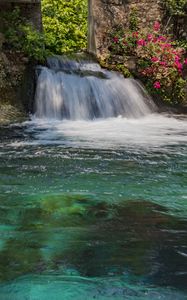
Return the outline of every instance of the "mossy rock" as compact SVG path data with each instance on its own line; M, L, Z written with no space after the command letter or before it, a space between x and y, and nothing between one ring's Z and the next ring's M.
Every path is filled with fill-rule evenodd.
M0 125L6 125L17 122L21 122L21 121L25 120L26 115L25 114L25 113L20 110L22 109L17 108L14 106L10 104L0 104Z

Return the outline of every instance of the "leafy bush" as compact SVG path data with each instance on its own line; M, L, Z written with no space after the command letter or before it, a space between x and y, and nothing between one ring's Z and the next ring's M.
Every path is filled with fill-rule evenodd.
M135 56L137 60L137 68L138 76L141 76L151 94L160 96L163 100L174 104L179 103L184 101L185 95L184 91L186 82L183 76L183 69L187 63L187 59L184 59L185 49L177 46L170 36L161 33L159 22L155 22L154 27L151 31L148 32L144 30L126 32L122 35L113 35L111 49L112 53L127 56Z
M86 48L87 40L87 19L88 5L87 0L42 0L43 25L45 36L46 47L54 53L59 54L66 52L76 51L81 49Z
M42 61L51 53L56 54L61 54L65 52L73 52L86 48L87 40L87 19L88 5L87 0L42 0L43 25L44 31L43 33L37 31L25 18L21 16L19 8L15 8L12 12L1 12L0 15L3 25L3 33L5 37L7 48L22 51L30 58L37 60Z
M45 38L43 34L39 32L34 28L32 24L28 23L26 19L20 15L20 10L17 6L12 12L5 12L1 13L1 18L4 24L3 29L3 33L5 37L6 47L11 50L11 49L23 52L27 56L32 59L43 61L49 53L45 48Z
M166 7L170 14L171 15L184 15L186 13L187 7L187 0L164 0L164 3Z
M138 21L137 12L137 8L135 7L133 7L130 12L129 19L129 29L132 30L136 31L138 28Z
M20 28L23 34L24 38L24 40L22 40L22 49L26 54L29 58L37 60L41 62L45 60L48 55L49 57L50 52L45 46L45 36L41 33L34 29L33 30L33 26L29 24L25 24L27 25L21 25Z

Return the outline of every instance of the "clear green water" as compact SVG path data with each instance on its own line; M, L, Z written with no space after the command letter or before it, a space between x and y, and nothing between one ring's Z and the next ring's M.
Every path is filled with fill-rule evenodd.
M154 117L146 121L140 121L139 126L135 123L110 120L106 123L89 123L39 124L27 123L23 125L1 128L0 133L0 248L0 300L72 300L110 299L114 300L129 299L187 299L187 187L186 134L186 121L169 118ZM103 134L101 128L106 132Z

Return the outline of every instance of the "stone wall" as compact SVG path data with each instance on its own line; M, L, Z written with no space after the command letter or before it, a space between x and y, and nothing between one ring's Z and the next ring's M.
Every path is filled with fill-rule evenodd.
M4 49L3 45L6 41L2 33L4 24L2 23L0 18L0 125L22 120L25 115L25 111L31 111L32 107L32 102L34 95L34 66L28 63L28 58L24 56L21 52L8 49ZM8 12L13 10L15 6L18 6L22 15L38 30L42 30L41 13L41 5L40 0L8 0L4 1L0 0L0 12L4 11Z
M175 35L180 38L185 39L187 40L187 14L183 16L176 16L173 21L173 30Z
M32 23L37 30L41 31L42 29L42 25L41 6L41 1L39 0L0 0L0 11L12 11L16 6L20 8L21 15L25 17L28 21ZM0 21L0 29L3 25Z
M109 34L112 29L120 25L125 29L128 25L129 15L133 8L137 8L137 16L139 23L140 27L147 27L156 20L162 21L163 16L164 12L160 0L90 0L89 15L89 51L98 55L98 56L102 56L106 51L109 41Z

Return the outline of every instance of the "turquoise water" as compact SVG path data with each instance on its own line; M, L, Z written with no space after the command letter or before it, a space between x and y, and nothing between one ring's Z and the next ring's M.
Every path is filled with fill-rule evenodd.
M186 121L185 117L177 117L152 115L139 120L131 120L119 118L114 119L82 122L77 121L51 122L35 120L0 129L0 293L0 299L5 300L65 300L74 299L78 300L105 299L119 300L124 299L187 299L187 198Z

